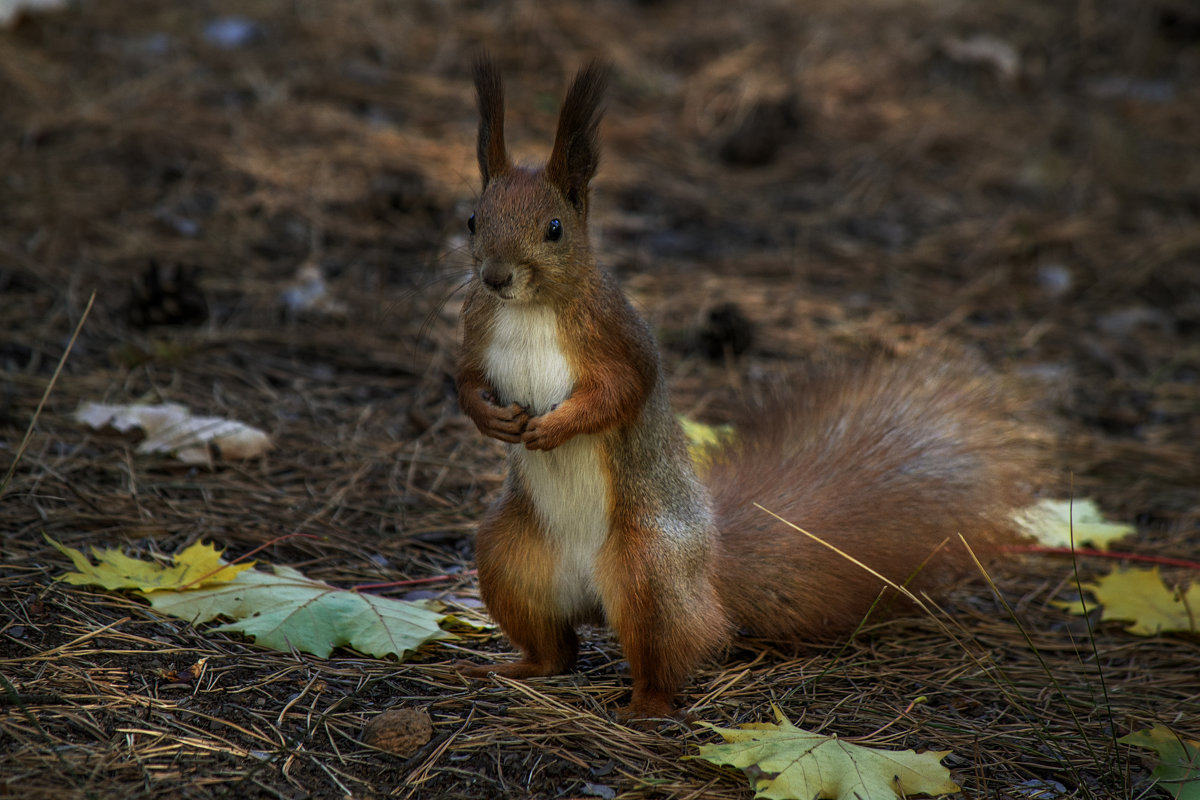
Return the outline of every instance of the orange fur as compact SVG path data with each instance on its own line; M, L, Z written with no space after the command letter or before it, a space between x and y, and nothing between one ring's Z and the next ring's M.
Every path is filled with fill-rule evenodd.
M707 481L713 495L721 536L720 592L737 626L774 639L809 642L844 634L860 623L886 584L836 553L753 507L755 502L856 557L897 583L927 590L974 571L973 560L959 538L960 532L982 559L994 555L997 545L1020 536L1011 512L1032 502L1028 487L1035 471L1027 441L1007 417L993 383L981 372L939 353L897 361L876 358L863 364L813 367L793 378L785 389L737 425L736 442L715 456Z
M504 629L510 640L526 654L522 661L507 665L466 668L465 673L481 677L492 671L514 678L552 675L568 671L574 664L577 653L575 626L586 619L566 618L548 612L545 599L552 594L555 577L553 559L544 531L535 518L527 496L517 493L506 493L481 524L481 529L489 532L478 539L477 559L484 602L496 618L504 620ZM513 553L521 553L520 560L512 558Z
M509 471L503 494L478 526L477 553L481 591L490 612L524 656L515 664L464 667L471 677L494 672L519 678L563 673L575 663L578 624L607 620L622 644L633 679L633 697L621 717L664 716L686 676L740 628L792 643L844 633L860 621L881 589L878 579L752 507L755 501L834 543L901 583L915 576L926 587L961 571L970 560L956 538L960 531L982 550L1015 534L1010 513L1023 503L1027 461L988 385L978 374L939 357L810 371L740 424L736 442L715 460L706 487L697 479L672 410L653 337L610 275L595 264L587 234L588 186L599 160L596 136L605 71L594 63L580 72L567 95L550 160L543 170L511 166L503 139L503 94L496 67L483 58L475 68L480 114L478 153L484 189L471 222L476 272L463 313L463 345L458 374L459 404L483 434L510 444Z

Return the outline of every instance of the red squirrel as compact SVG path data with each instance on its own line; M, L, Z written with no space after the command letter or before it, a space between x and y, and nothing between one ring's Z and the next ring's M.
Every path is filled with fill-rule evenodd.
M509 444L508 473L501 495L478 526L477 559L481 593L488 610L523 656L511 664L459 666L471 678L495 673L518 679L564 673L576 661L579 624L607 623L619 638L633 679L632 701L617 713L622 720L671 714L675 695L690 672L740 630L786 642L804 642L849 632L867 613L884 585L865 570L755 508L756 502L834 544L900 583L919 573L936 578L961 571L970 558L957 533L981 549L1016 534L1011 512L1023 503L1023 461L989 387L974 374L932 357L812 370L737 427L736 436L699 480L672 409L657 347L648 326L591 251L588 232L589 185L597 170L599 109L609 70L595 61L578 72L564 100L551 153L544 167L514 166L505 146L503 86L496 64L481 56L475 67L479 121L477 154L483 189L468 224L475 267L463 312L463 339L457 382L460 406L483 434Z

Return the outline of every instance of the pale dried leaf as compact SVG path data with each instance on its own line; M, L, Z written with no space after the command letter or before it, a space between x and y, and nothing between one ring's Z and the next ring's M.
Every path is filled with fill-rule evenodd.
M214 449L221 458L231 460L247 459L261 456L271 449L270 438L265 432L237 421L217 417L193 416L187 407L179 404L133 404L115 405L85 402L75 411L75 419L97 429L108 426L122 432L138 429L146 435L137 448L138 453L168 453L184 463L211 463Z
M1020 513L1017 519L1027 533L1042 544L1055 547L1090 545L1100 549L1107 549L1111 542L1133 534L1136 530L1133 525L1106 521L1095 502L1090 499L1072 500L1060 500L1045 499Z

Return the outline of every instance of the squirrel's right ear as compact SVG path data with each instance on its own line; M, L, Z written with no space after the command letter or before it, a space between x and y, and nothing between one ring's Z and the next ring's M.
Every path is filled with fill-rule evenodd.
M579 211L586 213L589 182L596 173L599 157L598 130L601 114L600 106L610 73L610 67L603 61L592 61L577 74L569 89L560 113L555 141L546 168L549 179Z
M504 140L504 103L502 79L495 63L485 53L478 56L475 63L474 76L480 120L478 132L477 155L484 189L493 180L508 172L512 166L508 156Z

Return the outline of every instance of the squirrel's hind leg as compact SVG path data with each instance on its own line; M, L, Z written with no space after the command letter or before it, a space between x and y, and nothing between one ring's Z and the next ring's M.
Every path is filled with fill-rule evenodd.
M730 632L730 624L705 567L707 561L705 548L698 544L695 553L678 551L665 558L644 537L625 536L626 543L643 542L637 553L627 553L607 560L602 589L606 613L628 661L633 682L631 703L617 711L618 721L675 716L675 695L697 665L727 642Z
M459 672L469 677L485 677L492 672L514 679L561 674L574 667L578 651L578 640L570 616L557 607L556 560L539 528L530 502L523 493L506 493L481 523L477 534L476 553L480 590L487 609L514 646L522 651L523 658L516 662L494 665L458 664Z

